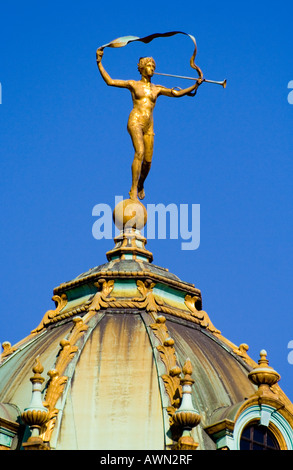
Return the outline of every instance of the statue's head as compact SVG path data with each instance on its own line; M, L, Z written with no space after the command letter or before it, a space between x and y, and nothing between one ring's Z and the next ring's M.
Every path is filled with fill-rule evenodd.
M142 57L139 59L138 66L138 70L142 75L148 66L152 66L151 67L153 70L154 71L156 67L156 64L153 58L151 57Z

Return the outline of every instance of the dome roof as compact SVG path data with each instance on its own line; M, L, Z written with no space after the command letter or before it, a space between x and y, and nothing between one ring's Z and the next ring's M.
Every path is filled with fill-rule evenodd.
M47 311L40 324L25 338L13 347L5 342L0 369L0 402L10 405L0 405L0 418L19 423L22 432L17 431L17 446L21 446L28 436L27 416L22 410L34 410L31 399L33 382L33 401L42 392L42 402L46 410L46 421L38 424L42 441L54 449L173 449L181 434L177 413L182 405L184 392L190 385L193 409L201 421L189 432L199 449L216 449L217 445L210 430L215 417L224 416L232 409L238 409L247 399L255 394L258 388L247 375L257 364L248 357L246 344L238 347L223 337L202 308L201 292L191 284L184 282L164 268L153 265L143 243L139 245L139 254L136 249L125 252L118 236L115 248L107 254L108 262L84 273L54 289L55 309ZM35 376L31 373L37 358L43 369L35 369ZM183 372L187 360L192 366L192 372ZM135 239L136 248L141 238ZM42 391L36 387L36 383L40 384Z

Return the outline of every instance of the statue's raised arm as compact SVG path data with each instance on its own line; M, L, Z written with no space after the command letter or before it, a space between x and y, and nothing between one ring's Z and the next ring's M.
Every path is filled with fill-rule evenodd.
M99 48L96 52L96 60L98 68L102 77L106 83L106 84L110 86L114 86L122 88L129 88L129 81L122 80L116 79L112 79L108 73L105 69L102 64L102 60L103 54L104 53L103 49Z

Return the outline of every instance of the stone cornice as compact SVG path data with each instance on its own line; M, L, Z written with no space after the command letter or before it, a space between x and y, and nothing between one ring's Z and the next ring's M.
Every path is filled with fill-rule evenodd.
M171 287L175 288L179 290L196 296L201 300L201 291L193 286L195 285L180 281L174 280L169 278L147 270L143 271L111 271L103 270L96 273L90 274L84 277L75 279L67 283L63 283L54 289L54 295L60 295L65 292L79 286L91 283L92 284L96 282L101 278L120 279L134 279L141 280L150 279L155 282L164 284Z

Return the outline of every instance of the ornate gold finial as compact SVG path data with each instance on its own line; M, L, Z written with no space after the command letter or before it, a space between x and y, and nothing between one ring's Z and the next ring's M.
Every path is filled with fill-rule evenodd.
M131 199L127 199L119 202L114 209L113 214L113 219L116 226L119 230L133 229L140 230L144 227L147 221L147 211L144 205L140 201Z
M201 420L201 418L197 410L193 407L191 392L191 388L194 383L194 381L191 376L192 372L192 367L189 357L185 363L182 370L184 376L181 380L182 390L182 399L181 404L178 410L174 413L173 418L173 423L177 426L183 429L182 434L178 441L178 444L176 445L176 449L181 450L194 450L198 447L198 443L196 443L191 435L191 430L199 424Z
M113 214L113 219L116 226L120 231L120 233L114 240L115 244L115 248L106 253L107 258L109 261L115 258L125 259L125 255L132 255L134 260L137 255L144 258L147 261L152 263L153 257L152 253L146 250L145 246L147 242L146 238L140 233L146 224L147 220L147 211L144 205L137 199L127 199L119 202L114 209Z
M188 358L185 363L183 367L182 371L184 375L184 378L182 379L181 380L182 385L190 384L191 386L194 382L195 381L191 378L192 370L192 365L190 359Z
M47 421L49 413L48 414L48 409L43 406L42 399L41 386L45 379L41 375L44 369L40 362L39 357L37 357L33 369L34 375L29 379L32 383L32 396L31 401L29 407L25 409L21 416L24 422L30 427L31 431L31 435L26 443L23 444L23 447L27 450L47 450L48 446L44 444L44 443L40 436L40 431L43 424Z
M259 395L264 394L270 393L270 388L280 380L280 375L273 368L269 366L269 362L267 358L267 352L264 350L260 350L260 358L257 365L248 375L248 377L251 381L253 383L259 387L258 393Z
M39 357L37 357L35 361L35 365L32 369L32 370L34 373L33 377L30 378L31 382L33 383L38 382L43 383L45 379L41 375L44 370L44 368L41 363L39 359Z

